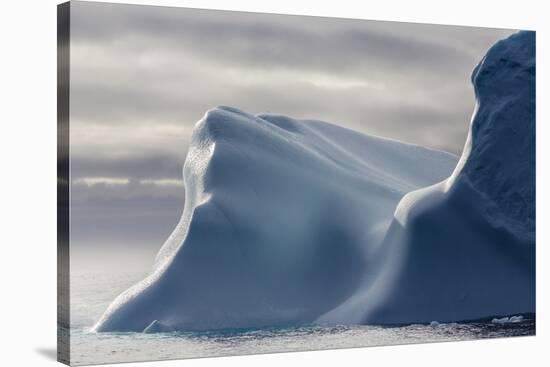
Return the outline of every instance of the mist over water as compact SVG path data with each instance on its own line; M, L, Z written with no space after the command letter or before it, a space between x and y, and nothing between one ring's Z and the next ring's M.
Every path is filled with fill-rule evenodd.
M162 245L162 240L155 246L149 246L115 245L108 249L104 248L95 248L91 246L81 248L71 249L71 275L74 276L71 280L73 291L82 292L87 292L79 287L88 277L98 277L107 276L113 283L124 282L122 279L117 279L118 275L134 274L144 276L151 271L154 259L156 254ZM128 286L133 285L128 282ZM141 279L139 276L135 279Z

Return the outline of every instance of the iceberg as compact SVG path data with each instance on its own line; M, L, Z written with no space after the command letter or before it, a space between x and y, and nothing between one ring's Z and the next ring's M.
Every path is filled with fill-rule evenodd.
M185 204L181 220L158 253L151 275L116 298L93 328L96 332L111 331L155 332L165 330L199 330L316 324L392 324L452 322L504 315L535 313L535 39L533 32L520 32L494 45L472 73L477 104L461 160L452 154L357 132L316 120L300 120L276 114L252 115L231 107L218 107L208 111L195 127L183 169Z
M208 111L195 127L183 171L186 199L181 221L158 253L153 274L116 299L95 327L95 331L143 331L153 322L169 329L196 330L312 323L320 316L345 301L356 291L366 274L375 274L380 264L380 245L392 220L395 207L405 193L441 181L451 173L459 158L454 155L392 140L362 134L321 121L299 120L273 114L255 116L230 107L219 107Z
M353 313L360 313L361 323L392 324L397 323L426 323L435 319L441 322L475 320L495 315L526 314L535 313L535 49L535 32L519 32L495 44L475 69L472 78L477 102L464 150L457 167L449 178L437 184L408 193L398 204L393 221L381 246L392 255L394 263L386 268L376 284L367 288L355 302L349 301L323 317L327 321L345 320Z

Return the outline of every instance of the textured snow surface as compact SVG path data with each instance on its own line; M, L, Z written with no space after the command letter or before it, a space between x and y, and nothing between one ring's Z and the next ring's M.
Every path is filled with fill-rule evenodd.
M476 94L477 104L463 154L457 167L449 179L436 185L407 194L398 205L393 222L382 246L402 257L402 262L390 269L385 286L386 298L363 315L363 322L388 323L468 320L492 316L528 313L535 313L535 32L519 32L495 44L473 72L472 79Z
M453 155L391 140L365 135L319 121L297 120L279 115L251 115L230 107L218 107L208 112L195 128L183 172L186 194L185 208L179 224L159 252L152 275L117 297L96 325L95 331L194 330L311 324L329 324L445 322L534 312L535 168L535 33L523 32L495 44L474 71L472 78L478 103L460 162Z

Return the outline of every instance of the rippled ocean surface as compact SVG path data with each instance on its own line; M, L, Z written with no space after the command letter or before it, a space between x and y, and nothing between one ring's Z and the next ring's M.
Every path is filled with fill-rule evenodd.
M331 327L311 326L286 328L238 329L204 332L186 332L153 334L131 333L89 333L89 329L118 294L143 277L143 273L109 274L73 274L71 281L71 361L73 365L102 364L107 363L189 358L312 350L450 341L516 336L535 335L535 322L532 318L518 323L496 324L489 322L467 323L455 323L432 325L413 325L394 327L366 326L343 326Z

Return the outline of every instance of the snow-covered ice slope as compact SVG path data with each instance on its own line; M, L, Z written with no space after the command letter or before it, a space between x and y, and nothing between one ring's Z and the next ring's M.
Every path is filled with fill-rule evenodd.
M384 261L380 244L392 220L395 207L404 194L439 181L449 176L459 159L453 155L391 140L365 135L319 121L293 119L279 115L251 115L230 107L220 107L209 111L195 128L183 172L186 194L185 208L180 222L157 256L155 269L149 277L124 293L115 300L95 327L97 331L139 331L184 330L193 330L311 323L351 297L367 279L376 275Z
M380 278L378 287L370 287L361 298L363 304L348 302L322 318L328 321L348 319L351 313L362 313L362 323L405 323L439 321L457 321L495 316L535 312L535 32L519 32L495 44L475 69L472 76L477 102L464 152L457 167L450 178L433 186L409 193L400 202L395 213L395 218L382 245L394 257L394 262Z

